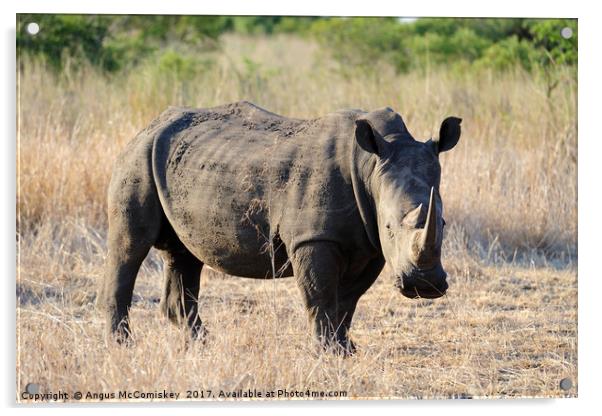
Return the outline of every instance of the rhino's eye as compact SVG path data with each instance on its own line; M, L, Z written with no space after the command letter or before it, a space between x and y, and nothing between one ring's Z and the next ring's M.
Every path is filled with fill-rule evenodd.
M390 223L387 223L386 226L388 236L391 240L394 236L394 234L392 230L391 231L391 227Z

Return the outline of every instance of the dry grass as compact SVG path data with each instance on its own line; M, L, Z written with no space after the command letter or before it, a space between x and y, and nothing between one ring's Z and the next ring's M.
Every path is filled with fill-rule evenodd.
M117 78L105 77L88 68L69 70L58 79L37 62L24 60L19 77L19 155L18 215L19 239L17 392L32 380L41 384L43 391L114 391L134 387L140 390L239 389L347 390L354 397L426 397L575 396L576 387L565 393L557 385L566 376L577 382L577 321L576 232L577 228L576 85L566 76L548 101L543 81L522 72L507 74L451 74L444 72L398 75L384 67L377 76L345 76L311 43L293 38L251 39L228 37L223 51L214 53L215 65L191 80L174 80L149 67ZM436 134L442 118L451 114L463 117L463 138L456 149L442 157L443 172L442 191L449 226L444 249L444 263L450 276L450 294L436 301L413 301L400 297L386 271L360 302L352 332L361 349L349 360L317 353L307 333L300 297L292 280L257 282L203 272L201 311L211 333L206 345L186 345L183 333L160 317L157 306L161 282L161 263L151 254L138 278L132 314L136 345L129 349L104 344L101 323L93 308L96 285L102 275L106 221L105 193L113 161L123 145L168 105L211 106L245 98L278 113L298 117L313 117L344 107L372 109L389 105L401 113L411 132L422 140Z

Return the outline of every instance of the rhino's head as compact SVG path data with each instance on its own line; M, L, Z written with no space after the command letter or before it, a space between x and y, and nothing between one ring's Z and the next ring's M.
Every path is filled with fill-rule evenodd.
M414 140L407 132L390 134L384 137L380 135L369 120L356 120L356 139L359 146L368 154L371 161L367 166L372 166L367 185L375 206L378 238L385 258L396 277L396 284L403 295L412 298L436 298L442 296L447 290L446 274L441 263L441 246L445 222L442 214L443 208L439 190L441 169L438 156L440 152L452 149L459 140L461 118L449 117L442 123L438 140L432 139L424 143Z

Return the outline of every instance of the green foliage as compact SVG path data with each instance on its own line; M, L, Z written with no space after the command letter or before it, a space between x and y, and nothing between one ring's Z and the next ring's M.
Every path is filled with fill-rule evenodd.
M534 44L546 52L542 55L541 62L544 66L552 64L561 65L565 64L569 65L573 65L577 63L577 21L573 19L543 19L530 22L529 27L530 31L533 35ZM561 33L563 28L569 28L572 32L572 36L567 39L563 37Z
M275 30L280 33L294 33L303 35L308 33L311 29L312 25L322 18L319 17L307 16L294 17L288 16L284 16L279 22Z
M233 18L233 25L236 32L248 34L261 34L259 33L269 34L273 32L281 17L277 16L238 16Z
M411 37L412 47L415 57L415 64L421 66L428 64L440 64L447 65L455 63L460 60L465 60L471 62L480 57L483 53L492 43L485 38L480 37L470 28L460 28L452 34L442 34L435 32L429 32L424 35Z
M430 33L435 33L444 36L452 36L455 32L461 28L471 29L476 35L482 38L487 39L493 42L497 42L509 36L516 35L521 38L530 36L524 28L524 20L515 18L422 18L413 23L413 33L420 36Z
M360 67L366 70L377 69L380 62L389 61L398 71L406 71L409 67L411 62L410 51L406 48L403 26L394 18L329 18L315 22L311 28L311 32L315 38L319 40L322 45L331 50L335 58L346 66L353 67Z
M529 71L538 70L548 71L556 65L576 66L577 62L577 21L569 19L425 18L405 24L396 18L338 18L271 16L201 16L83 15L61 15L19 14L17 24L17 52L39 55L59 71L66 57L71 63L88 62L107 71L115 71L135 67L143 62L148 65L152 59L160 67L187 76L195 67L202 68L209 61L199 58L205 52L219 47L220 34L230 31L252 35L269 35L279 33L290 33L314 37L339 63L342 71L377 72L385 63L399 72L443 66L456 71L471 68L488 68L503 71L518 67ZM38 22L40 31L35 37L25 32L28 22ZM572 29L572 37L565 39L561 34L562 28Z
M325 19L313 24L313 33L340 63L343 68L349 67L378 68L378 62L388 62L398 71L428 68L432 66L446 66L450 68L490 68L503 71L519 66L529 71L539 67L545 70L552 64L573 65L577 64L577 20L542 19L538 20L478 18L421 18L407 25L390 18L355 18L351 19ZM569 40L562 37L561 32L564 27L572 28L573 35Z
M120 16L118 20L122 29L138 32L141 37L146 41L157 41L202 42L208 39L217 39L222 32L232 29L233 25L232 17L226 16L203 16L159 15L144 16L140 15L134 15L132 16Z
M538 60L541 55L541 51L537 50L533 44L528 42L515 35L503 39L498 42L491 45L475 63L477 67L484 68L492 68L498 70L509 70L516 67L521 67L529 71Z
M153 65L152 62L156 63L156 69L160 75L164 76L173 77L173 79L185 81L192 79L200 73L211 68L213 62L209 60L203 60L195 55L186 55L178 52L172 49L168 49L159 53L158 53L150 59L149 65Z
M314 22L320 19L319 17L303 16L296 17L292 16L237 16L232 18L232 28L236 33L253 34L294 33L300 34L308 31Z
M54 68L59 68L64 54L70 55L71 57L90 61L94 65L111 68L115 65L113 54L104 54L103 44L108 32L110 19L105 16L51 15L28 15L18 15L17 26L17 51L25 51L38 55L42 55ZM31 22L37 22L41 31L35 36L29 35L26 31L26 25Z
M221 16L173 16L105 15L58 15L20 14L17 20L17 51L41 56L56 69L60 69L66 56L72 59L86 61L107 71L113 71L134 66L156 52L175 44L182 44L198 50L216 48L219 35L233 27L232 18ZM33 36L26 32L26 27L29 22L37 22L40 27L40 32Z

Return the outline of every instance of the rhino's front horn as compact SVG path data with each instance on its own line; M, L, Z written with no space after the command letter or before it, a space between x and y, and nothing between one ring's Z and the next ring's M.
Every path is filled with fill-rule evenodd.
M428 212L427 217L426 223L423 231L422 242L421 246L423 250L431 248L435 246L437 237L437 225L435 195L435 191L433 186L431 189Z

